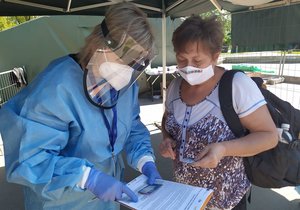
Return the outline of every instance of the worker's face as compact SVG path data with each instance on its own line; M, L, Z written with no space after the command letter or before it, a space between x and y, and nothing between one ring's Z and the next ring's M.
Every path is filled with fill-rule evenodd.
M214 64L217 57L212 55L208 49L200 42L191 42L187 43L183 52L178 52L176 55L179 73L185 81L191 85L191 86L203 84L204 83L214 76Z
M214 65L216 62L219 54L217 53L216 52L213 56L210 52L203 44L202 42L190 42L185 45L185 50L182 52L177 52L176 55L176 59L178 67L179 68L183 68L187 66L191 66L199 68L205 68L211 64Z
M87 70L85 73L85 86L87 94L92 101L97 105L104 107L110 107L116 103L117 98L121 94L110 94L113 92L117 92L124 89L130 87L134 83L145 68L147 64L145 55L148 53L130 37L126 37L121 44L114 45L115 49L111 46L107 45L100 49L96 50L96 51L90 60L87 66ZM113 100L112 96L116 97ZM107 106L103 104L108 104Z

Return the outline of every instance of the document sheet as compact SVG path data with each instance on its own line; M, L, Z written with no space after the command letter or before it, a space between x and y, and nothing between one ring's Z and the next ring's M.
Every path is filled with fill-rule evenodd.
M137 194L139 200L135 203L130 201L129 197L126 195L120 200L117 201L131 209L142 210L200 210L204 209L211 196L213 192L212 190L204 188L192 186L165 180L156 180L155 185L148 185L146 181L147 181L147 176L141 175L136 178L126 185Z

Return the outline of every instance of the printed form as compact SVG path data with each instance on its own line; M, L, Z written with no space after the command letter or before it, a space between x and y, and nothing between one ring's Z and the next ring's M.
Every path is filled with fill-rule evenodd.
M205 209L205 207L212 195L213 191L209 189L187 185L170 181L164 180L157 180L154 185L148 185L146 181L147 181L147 177L141 174L126 185L137 194L139 199L137 203L131 202L127 195L123 196L122 200L118 200L118 202L132 209L141 210L200 210Z

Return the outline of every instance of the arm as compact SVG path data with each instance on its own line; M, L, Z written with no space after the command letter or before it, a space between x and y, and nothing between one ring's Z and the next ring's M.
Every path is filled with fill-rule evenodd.
M49 98L42 97L46 100L39 100L37 96L31 98L27 97L26 102L22 104L20 110L14 107L9 105L1 110L1 117L7 120L0 125L5 146L6 162L6 171L8 181L28 186L38 194L48 199L59 199L66 190L72 190L76 189L80 190L76 185L82 177L85 166L92 166L86 160L74 157L68 157L60 156L60 153L68 143L69 135L69 124L71 127L73 123L65 121L61 116L66 115L65 109L69 110L64 102L57 100L49 94ZM54 114L59 110L60 116Z
M162 124L161 124L162 129L163 139L159 146L159 151L162 156L166 158L170 158L174 160L176 157L176 153L175 153L173 148L177 145L176 144L175 142L166 130L165 128L165 124L167 113L167 111L165 111L165 112L162 119Z
M243 126L249 130L249 134L241 138L226 142L222 142L225 149L225 153L224 156L240 156L244 157L251 156L270 149L276 146L278 142L278 133L275 125L270 115L266 105L264 105L251 114L240 119Z
M165 126L166 118L168 113L169 112L165 111L162 118L161 128L162 128L163 139L170 138L171 138L168 132L166 131Z
M170 84L167 90L165 106L165 111L162 118L161 128L162 128L163 139L159 146L159 151L162 156L166 158L170 158L173 160L175 160L176 156L176 154L174 150L176 146L176 142L175 142L167 131L165 127L167 115L169 114L168 110L170 110L170 101L172 101L173 95L176 90L175 89L176 82L178 84L176 79L170 83Z
M127 155L127 161L129 165L133 168L138 170L141 171L142 166L148 161L153 161L154 163L154 155L150 139L150 134L148 130L142 122L141 122L139 114L140 114L140 109L138 101L138 89L137 85L133 85L133 96L131 100L132 100L132 121L130 134L127 140L126 141L125 148Z
M196 162L191 165L206 168L212 168L217 167L218 163L223 157L228 156L238 156L243 157L252 156L259 153L272 148L276 146L278 142L278 135L276 127L267 109L266 104L247 116L240 119L244 127L250 131L251 133L241 138L235 139L229 141L225 141L208 145L196 158L197 162Z
M219 161L225 156L238 156L243 157L252 156L256 154L275 147L278 141L278 135L276 127L265 104L264 98L254 82L245 75L241 73L237 73L233 83L233 105L240 118L242 125L249 130L250 134L244 137L218 143L208 145L197 157L198 162L192 165L203 167L207 167L211 168L216 167Z
M226 151L225 156L241 156L243 157L252 156L256 154L272 148L276 146L278 141L278 135L276 127L267 108L266 103L262 94L253 80L242 73L237 73L233 80L233 90L232 95L233 101L233 105L235 108L236 113L238 113L241 123L248 131L249 129L249 135L243 137L239 139L233 140L229 143L224 143ZM231 149L228 147L232 147Z
M153 151L150 140L150 136L149 132L145 126L140 120L139 112L140 112L137 95L138 95L138 90L136 86L135 87L136 94L134 94L133 105L133 116L132 120L131 131L128 139L125 146L126 148L128 164L132 167L138 170L148 177L147 184L154 184L156 179L162 179L155 165L154 160L154 156Z

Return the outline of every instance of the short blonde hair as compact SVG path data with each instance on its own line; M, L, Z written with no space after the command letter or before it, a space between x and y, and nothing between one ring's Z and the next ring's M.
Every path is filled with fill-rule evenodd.
M105 21L111 37L112 37L116 40L120 40L122 35L124 31L128 34L147 51L150 59L155 53L154 36L147 18L146 14L140 9L132 3L128 2L124 2L122 3L116 4L109 7L105 15ZM80 65L85 68L91 58L96 50L104 46L104 39L101 27L101 24L98 24L90 35L86 39L85 45L80 51L78 56Z

